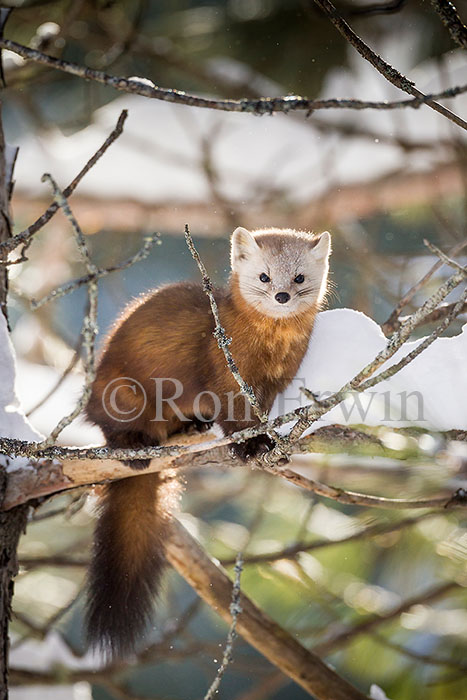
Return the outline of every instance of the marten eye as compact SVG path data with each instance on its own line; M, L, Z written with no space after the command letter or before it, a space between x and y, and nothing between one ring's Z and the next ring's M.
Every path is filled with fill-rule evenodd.
M266 283L270 282L270 277L265 273L261 273L260 277L259 278L261 282Z
M294 280L295 283L300 284L304 282L304 278L305 279L303 274L298 274Z

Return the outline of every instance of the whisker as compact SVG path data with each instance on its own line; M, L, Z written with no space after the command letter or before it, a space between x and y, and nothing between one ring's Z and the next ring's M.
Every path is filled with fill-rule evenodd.
M315 288L309 288L311 289L301 290L296 293L298 297L302 297L307 296L314 294L312 295L316 295L318 290L313 289Z
M246 285L244 288L245 290L257 295L262 296L268 297L269 295L267 291L256 287L252 285Z

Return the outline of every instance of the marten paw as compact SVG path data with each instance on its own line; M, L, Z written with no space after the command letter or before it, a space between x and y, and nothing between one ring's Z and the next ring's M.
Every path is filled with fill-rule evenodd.
M198 432L205 432L211 429L212 425L213 425L213 421L204 420L194 417L190 425L192 428Z
M274 441L267 435L259 435L249 439L241 443L233 443L230 447L231 454L245 462L260 456L270 451L275 445Z
M127 466L136 471L144 470L149 466L151 459L139 459L121 460L124 465Z

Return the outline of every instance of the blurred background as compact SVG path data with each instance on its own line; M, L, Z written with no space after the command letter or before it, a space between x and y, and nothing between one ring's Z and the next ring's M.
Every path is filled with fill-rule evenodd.
M333 238L331 308L348 307L363 311L382 325L400 298L436 261L422 243L427 238L447 251L466 238L467 141L464 132L428 107L382 111L329 110L262 117L197 109L123 94L95 83L29 63L4 50L3 120L8 143L19 146L13 202L15 233L32 223L51 203L50 188L40 177L49 171L64 188L111 132L123 108L130 112L122 135L85 177L69 201L99 266L115 265L140 250L145 233L160 232L158 243L143 262L99 281L99 340L128 300L157 284L199 276L182 236L187 222L205 264L216 284L227 280L229 235L237 225L253 228L275 226L331 231ZM459 584L425 601L423 595L446 582L465 584L467 534L459 514L422 514L418 521L380 535L340 544L334 543L374 524L395 525L406 513L350 508L316 498L265 475L240 468L230 473L188 473L182 520L216 558L230 560L240 548L246 555L276 553L291 542L321 543L316 550L245 565L241 586L259 605L310 648L323 643L328 633L375 618L368 631L352 635L341 648L327 651L324 658L365 693L375 682L394 700L456 700L467 695L465 658L467 630L466 596ZM10 14L4 36L52 55L115 75L144 77L159 85L201 94L235 98L297 94L309 97L399 100L405 97L357 55L313 4L304 0L213 0L209 2L130 0L37 1ZM58 496L37 510L21 545L22 567L16 585L12 662L12 699L115 700L122 698L201 700L219 665L227 628L172 571L148 641L149 649L127 666L92 675L99 661L85 653L82 632L82 591L93 523L93 501L80 494ZM82 381L79 340L86 295L84 287L32 313L29 301L84 273L68 222L59 212L34 239L25 262L10 267L9 313L18 361L18 392L34 426L47 434L78 398ZM466 82L466 60L427 0L359 1L336 3L340 12L371 47L429 94ZM369 454L308 455L309 475L347 488L398 497L414 497L457 484L460 458L445 436L375 430L380 447ZM309 697L240 639L219 695L226 700L298 700ZM101 443L99 431L78 420L59 437L63 444ZM408 313L433 291L448 274L442 267L404 311ZM460 115L467 115L467 96L461 95L444 103ZM52 397L37 407L65 372L66 377ZM410 597L421 599L398 614L390 615ZM465 315L450 327L447 334L458 334ZM455 4L466 20L466 0Z

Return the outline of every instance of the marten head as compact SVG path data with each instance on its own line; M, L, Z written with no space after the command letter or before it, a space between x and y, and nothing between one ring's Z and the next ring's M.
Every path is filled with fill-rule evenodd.
M317 235L290 229L263 229L251 232L244 228L240 227L233 232L231 242L231 267L240 292L245 301L259 312L274 318L283 318L289 315L298 315L318 306L322 300L326 291L328 268L328 260L331 250L331 240L328 232Z

